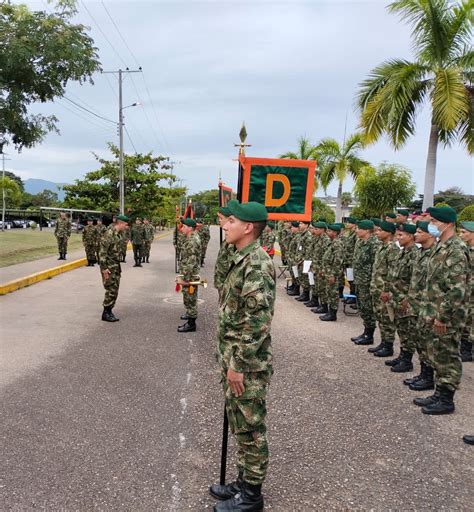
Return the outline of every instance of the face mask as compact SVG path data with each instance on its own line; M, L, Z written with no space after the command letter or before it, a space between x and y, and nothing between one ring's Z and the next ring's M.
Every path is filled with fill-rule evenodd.
M428 232L433 236L436 238L438 238L441 236L441 232L439 231L438 227L433 224L430 223L428 226Z

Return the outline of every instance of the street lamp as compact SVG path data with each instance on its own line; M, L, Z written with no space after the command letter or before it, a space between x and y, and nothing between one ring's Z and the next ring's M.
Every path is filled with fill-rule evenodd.
M119 135L120 139L119 150L119 194L120 214L124 215L125 211L125 193L124 176L123 153L123 128L124 124L123 119L123 111L124 109L140 105L139 101L124 107L122 107L122 91L120 87L119 104Z

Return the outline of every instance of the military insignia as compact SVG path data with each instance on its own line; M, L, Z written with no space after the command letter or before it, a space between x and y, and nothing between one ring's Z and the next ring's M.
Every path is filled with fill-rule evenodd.
M257 253L253 253L250 258L252 267L253 266L260 266L261 264L260 258L258 254Z
M247 307L250 309L255 309L257 306L257 299L253 296L249 297L248 297L246 301Z

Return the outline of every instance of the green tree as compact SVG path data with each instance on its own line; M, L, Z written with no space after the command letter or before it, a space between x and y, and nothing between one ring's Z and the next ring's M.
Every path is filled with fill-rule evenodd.
M185 188L174 188L169 186L179 179L175 175L170 173L172 166L168 157L160 156L155 157L149 154L142 154L124 155L125 197L125 210L132 215L155 217L161 212L161 217L174 218L176 205L186 190ZM75 184L63 186L66 196L64 202L64 207L71 207L116 212L119 208L119 149L112 144L108 145L114 159L109 160L94 156L100 164L99 170L88 172L82 180L76 180Z
M339 223L342 219L342 194L343 184L349 175L356 179L364 168L369 166L369 162L362 159L359 155L360 150L364 147L363 136L359 133L355 133L348 138L341 146L335 139L329 138L322 139L315 148L315 153L319 162L320 176L320 180L325 191L332 181L337 180L338 184L338 188L336 204L336 218Z
M5 171L5 177L7 177L11 179L16 182L19 186L22 193L24 190L24 183L21 177L17 175L10 171Z
M58 194L48 189L46 189L39 193L35 194L23 193L21 199L20 207L23 208L46 206L51 207L55 207L59 206Z
M279 158L285 159L304 160L316 160L316 146L312 145L309 139L305 137L301 136L298 140L298 147L297 152L289 151L280 155L279 154ZM316 191L319 186L319 178L317 172L315 178L314 190Z
M366 167L359 176L356 181L354 189L355 195L359 202L360 211L369 217L380 217L384 212L393 210L399 206L403 206L410 203L416 191L416 187L412 180L410 172L404 167L394 164L383 163L375 169L374 168Z
M335 213L330 206L328 206L325 202L318 198L313 198L312 205L312 221L316 221L322 218L326 219L327 223L334 223L335 219Z
M458 187L451 187L443 191L439 191L435 196L435 202L443 202L447 203L459 213L464 208L469 205L474 203L474 196L466 194Z
M72 23L71 19L76 13L75 0L63 0L57 2L55 12L32 11L24 4L14 4L3 2L0 7L0 153L4 143L12 143L19 151L23 147L31 147L42 140L49 131L57 131L57 117L28 113L28 109L31 104L39 102L43 103L64 96L67 84L71 81L82 83L91 80L92 74L99 69L97 50L93 45L93 40L87 35L85 26Z
M462 210L458 216L458 222L465 221L474 221L474 204L470 204L472 205L467 206Z
M14 207L18 206L21 199L22 193L20 187L16 181L8 177L0 177L0 204L3 208L3 192L5 192L5 207Z
M358 96L358 105L361 111L361 125L368 143L375 142L386 133L395 149L401 148L415 131L416 115L424 103L429 103L431 114L431 126L425 175L423 209L433 205L438 142L448 146L457 139L466 147L469 154L474 154L474 53L472 49L472 21L474 0L453 1L449 0L396 0L389 5L389 11L398 14L412 26L412 35L415 58L413 62L400 59L389 60L374 69L366 80L362 82Z
M192 195L189 197L192 199L194 211L195 211L196 217L204 217L214 219L217 217L217 214L219 202L219 193L218 189L211 189L209 190L202 191Z

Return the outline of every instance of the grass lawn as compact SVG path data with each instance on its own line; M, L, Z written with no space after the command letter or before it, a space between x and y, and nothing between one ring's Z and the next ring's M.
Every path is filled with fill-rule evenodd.
M34 231L30 229L13 229L2 232L0 230L0 267L4 267L16 264L34 260L47 256L57 254L57 245L55 237L52 230ZM73 233L69 240L68 247L68 251L76 250L83 247L81 235Z

